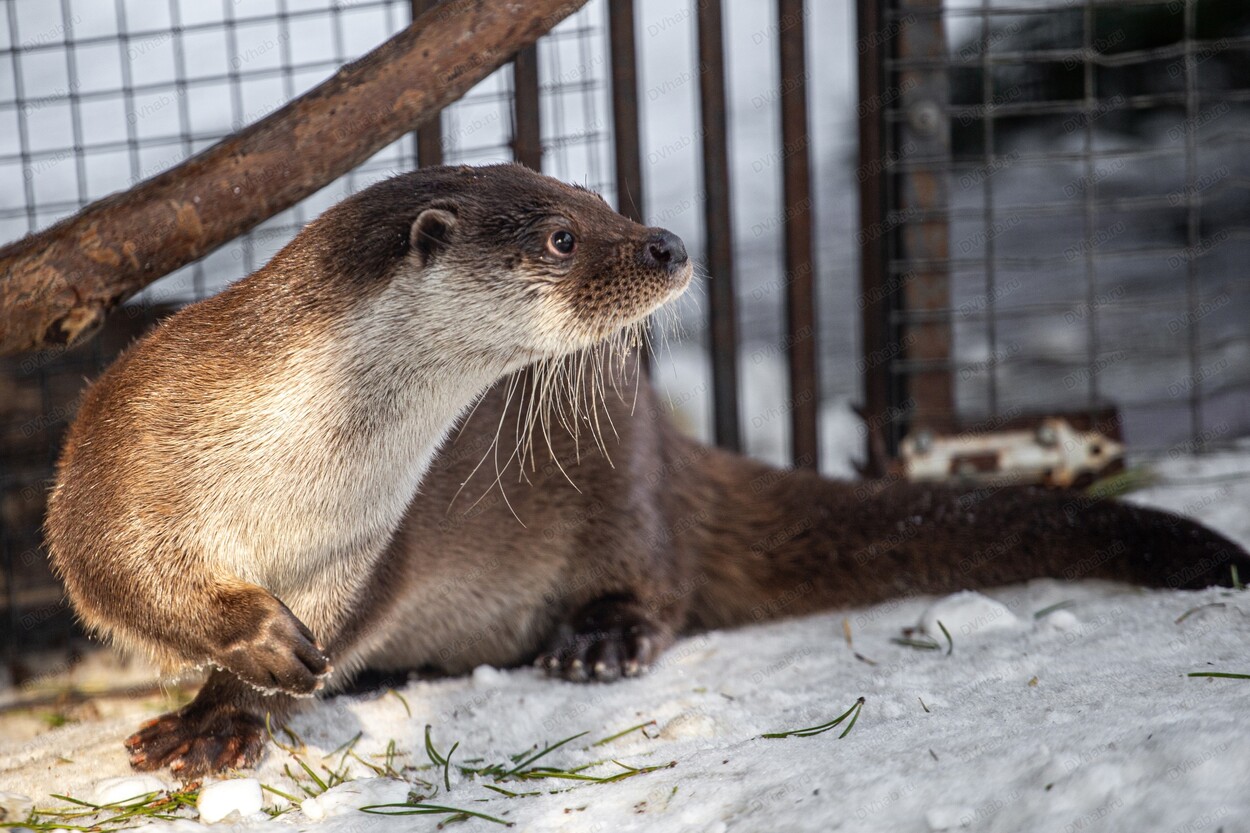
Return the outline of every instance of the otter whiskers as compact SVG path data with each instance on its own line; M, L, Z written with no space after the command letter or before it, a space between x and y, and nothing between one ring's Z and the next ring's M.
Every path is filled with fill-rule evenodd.
M555 451L552 430L563 430L573 439L575 462L580 464L582 433L589 435L596 449L611 466L611 450L606 428L614 439L620 437L610 415L609 396L614 396L622 402L636 403L641 382L643 349L652 349L647 320L634 322L614 332L599 345L567 356L545 358L512 375L505 384L505 404L491 442L474 470L456 493L457 498L489 458L494 462L495 476L470 507L474 507L497 487L509 510L516 516L505 489L505 474L516 463L518 482L530 482L530 474L539 472L543 446L550 463L576 490L577 484ZM512 451L503 455L503 427L511 416L515 421Z

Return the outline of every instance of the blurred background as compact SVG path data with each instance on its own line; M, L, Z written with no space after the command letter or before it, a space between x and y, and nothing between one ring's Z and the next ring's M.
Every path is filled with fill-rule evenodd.
M909 432L1000 428L1056 413L1125 441L1133 455L1197 453L1250 435L1250 281L1249 276L1250 6L1239 0L864 0L680 2L593 0L441 114L438 124L396 142L298 205L132 298L96 339L79 348L0 359L0 652L17 680L30 675L34 654L72 652L78 638L39 545L44 496L62 435L84 383L158 317L255 270L324 208L380 178L430 162L477 164L518 159L601 192L610 203L678 233L711 279L692 288L653 360L653 377L681 424L694 434L779 464L817 465L830 475L882 474ZM0 0L0 245L46 227L93 201L147 179L273 112L408 25L426 0ZM622 68L635 74L636 113L620 110Z

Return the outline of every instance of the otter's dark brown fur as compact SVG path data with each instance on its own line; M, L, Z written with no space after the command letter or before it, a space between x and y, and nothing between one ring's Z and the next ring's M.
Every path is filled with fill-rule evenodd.
M599 442L592 440L594 418L577 405L558 410L543 429L530 422L532 395L549 389L533 367L495 385L440 448L399 525L366 570L337 586L346 613L317 634L338 668L395 671L423 668L458 674L484 663L503 667L536 660L551 673L575 680L607 680L640 672L684 630L728 626L825 609L869 604L895 596L998 585L1039 576L1112 578L1165 587L1199 587L1226 581L1231 563L1250 576L1250 558L1239 546L1193 522L1169 514L1075 495L1020 488L972 493L903 483L841 484L801 471L782 471L691 441L670 425L647 384L598 397ZM140 770L172 765L184 777L255 762L262 752L266 715L280 721L298 705L294 693L262 694L232 670L216 670L191 705L149 723L127 742ZM378 251L400 246L400 223L359 239L333 223L300 255L321 257L322 268L368 290L368 274L390 262ZM316 293L275 275L263 291L316 308ZM565 389L601 391L592 362L582 362ZM208 320L226 339L231 322L249 310L214 306ZM601 287L586 286L607 306L582 306L592 320L619 300ZM524 245L524 234L513 220L488 231ZM155 628L187 601L171 592L166 612L152 608ZM119 605L134 587L99 576ZM522 475L513 449L528 439L534 452ZM311 337L334 346L338 331L310 326ZM183 355L184 362L211 361L212 356ZM382 208L356 201L354 212ZM486 249L507 259L507 245ZM89 396L85 416L99 419ZM506 215L526 216L520 205Z
M597 195L515 165L426 169L379 183L326 211L253 276L175 314L123 354L88 391L63 449L46 525L50 558L84 624L122 646L144 651L170 670L195 664L219 669L200 700L209 700L227 683L247 696L218 696L217 701L253 704L218 713L211 724L157 724L131 745L136 765L168 764L187 774L253 761L263 729L258 708L319 690L335 666L341 678L359 667L388 633L368 622L381 601L374 575L436 451L458 419L497 380L534 362L550 362L633 331L647 314L683 291L693 271L681 241L663 229L640 227L612 210Z
M480 664L508 666L537 661L551 673L573 680L606 680L638 673L683 631L738 625L911 595L996 586L1037 577L1115 579L1157 587L1195 588L1228 583L1230 564L1250 576L1250 557L1236 544L1196 523L1168 513L1062 492L1019 487L975 492L897 482L838 483L804 471L781 470L692 441L671 425L647 383L602 401L600 419L616 425L606 453L561 428L551 430L551 457L521 479L515 461L499 479L491 462L497 438L504 438L499 460L509 459L522 412L509 380L492 389L435 460L398 533L374 572L356 628L386 637L362 659L366 667L382 672L424 669L461 674ZM228 730L238 719L282 718L297 704L287 696L263 697L218 671L193 703L138 734L136 746L147 751L140 768L158 767L171 745L189 743L206 759L237 739ZM248 760L261 754L261 738L251 737Z
M630 660L644 664L682 631L732 626L831 609L867 605L895 597L998 586L1038 577L1112 579L1165 588L1199 588L1229 582L1231 564L1250 576L1250 558L1239 545L1193 521L1160 511L1064 491L1019 487L973 491L903 482L838 482L801 470L781 470L692 440L672 426L645 380L636 396L608 397L604 407L620 438L603 452L577 445L564 433L552 433L559 466L549 463L520 483L515 466L495 487L480 473L461 490L502 418L504 437L513 437L514 417L504 413L504 387L496 387L439 456L387 556L383 584L404 589L388 627L392 639L371 660L371 667L430 667L457 674L480 664L513 665L540 653L553 672L574 679L611 678L627 672Z

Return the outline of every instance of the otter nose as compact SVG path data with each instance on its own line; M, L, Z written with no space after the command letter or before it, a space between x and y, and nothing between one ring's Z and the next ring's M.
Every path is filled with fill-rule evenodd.
M676 269L687 263L688 257L683 241L672 232L658 228L644 244L641 257L645 265L652 268Z

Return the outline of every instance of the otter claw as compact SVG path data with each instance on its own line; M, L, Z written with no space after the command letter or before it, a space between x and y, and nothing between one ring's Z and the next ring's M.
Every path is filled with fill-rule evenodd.
M140 731L125 740L125 746L130 752L129 761L132 767L141 771L150 771L166 766L179 777L192 778L231 768L238 768L254 765L263 753L265 737L264 721L255 714L234 708L195 709L194 705L181 712L168 714L146 723Z
M662 642L660 629L633 600L618 597L609 597L594 601L584 607L569 625L564 627L555 646L539 658L537 664L553 676L559 676L571 681L610 681L623 677L637 677L655 657Z

